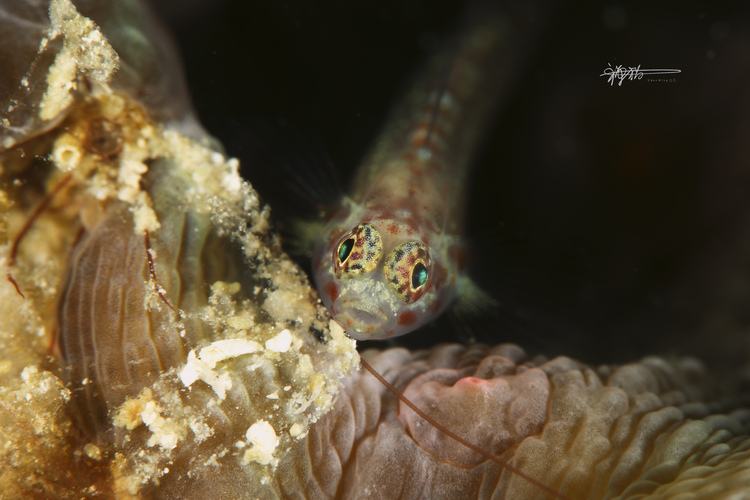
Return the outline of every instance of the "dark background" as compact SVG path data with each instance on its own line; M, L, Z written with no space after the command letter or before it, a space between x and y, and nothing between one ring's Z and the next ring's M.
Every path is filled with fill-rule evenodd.
M750 126L750 7L606 2L555 10L490 130L476 163L469 195L470 215L466 234L472 244L472 276L500 302L500 307L477 318L443 319L396 342L413 347L473 337L486 343L517 342L532 353L564 354L592 363L621 362L651 354L695 354L718 369L742 367L747 361L750 320ZM329 162L345 182L377 134L385 115L430 49L449 34L465 2L392 1L268 2L241 0L159 0L155 6L172 30L183 54L188 81L201 121L243 165L243 173L271 203L281 224L290 216L315 213L296 201L273 165L287 164L325 180ZM673 82L626 81L611 87L601 75L607 64L681 69Z

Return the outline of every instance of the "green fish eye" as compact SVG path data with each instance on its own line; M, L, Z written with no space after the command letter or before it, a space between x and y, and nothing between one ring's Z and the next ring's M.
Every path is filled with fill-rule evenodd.
M338 259L340 265L346 262L350 255L354 245L355 241L353 238L348 238L339 245L338 254Z
M425 285L428 279L428 272L426 267L423 262L418 262L414 267L412 272L411 281L412 289L415 290Z
M426 291L429 278L429 270L431 263L428 248L422 243L417 241L403 242L394 248L387 256L383 268L384 278L391 288L404 303L408 304L413 303L421 298Z
M369 272L376 268L381 257L383 249L382 238L375 227L367 223L361 223L353 228L349 233L344 236L335 253L335 260L334 273L337 278L352 278Z

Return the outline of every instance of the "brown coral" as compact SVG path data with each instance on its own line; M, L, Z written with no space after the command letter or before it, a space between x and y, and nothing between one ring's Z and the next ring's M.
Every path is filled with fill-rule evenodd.
M407 394L420 394L427 413L462 436L474 438L512 464L571 499L588 498L670 498L689 491L697 498L717 498L718 491L727 497L746 494L748 486L748 411L742 410L719 416L721 405L704 403L716 394L702 365L692 358L670 363L654 357L623 366L593 369L567 358L529 360L518 346L503 345L492 348L449 345L415 353L400 349L365 354L375 368ZM295 449L288 462L281 463L278 489L284 496L363 498L547 498L551 496L492 462L486 461L428 428L366 372L351 376L333 411L311 429L304 448ZM517 392L500 391L507 403L500 412L493 409L493 403L476 405L476 390L496 391L495 386L517 387ZM442 399L457 400L448 412ZM432 391L422 390L425 384L436 386Z

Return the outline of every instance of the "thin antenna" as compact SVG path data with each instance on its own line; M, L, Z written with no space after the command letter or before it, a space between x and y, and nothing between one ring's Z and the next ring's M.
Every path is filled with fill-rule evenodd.
M8 280L15 288L18 294L25 300L25 296L21 291L16 281L12 276L11 269L14 266L19 246L22 239L29 230L34 222L47 207L53 199L72 178L72 174L69 174L46 195L42 201L34 210L24 224L21 230L15 238L12 245L9 256L6 275Z
M364 358L360 358L362 366L369 372L390 391L412 410L430 424L449 437L513 473L521 477L530 483L562 500L569 500L567 497L548 486L538 480L533 478L489 452L477 446L462 438L434 420L426 414L407 398L374 369Z
M149 230L144 230L144 240L146 251L149 273L154 283L154 290L165 304L179 317L181 317L180 311L173 306L168 300L158 283L156 273L154 259L153 261L152 248L150 242Z

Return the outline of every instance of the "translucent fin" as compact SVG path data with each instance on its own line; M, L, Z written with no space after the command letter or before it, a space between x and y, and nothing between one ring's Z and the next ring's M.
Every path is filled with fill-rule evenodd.
M322 211L339 200L343 193L338 173L319 142L294 128L283 120L273 123L257 120L241 131L243 144L251 171L245 176L253 179L253 185L268 202L272 204L277 215L283 220L293 217L320 217Z
M457 288L458 292L458 296L454 308L454 312L459 315L476 315L491 312L499 306L499 302L489 294L479 287L473 280L466 276L461 276L458 280Z
M322 217L314 219L305 219L297 217L292 217L286 223L284 232L286 237L287 250L294 256L298 256L311 257L313 247L323 231L325 226L325 222Z
M253 185L267 203L273 206L273 213L276 224L283 236L286 249L294 256L310 257L314 242L322 231L326 210L341 199L342 191L338 173L322 147L314 138L310 138L282 120L273 123L263 120L255 120L240 132L249 170L245 175L253 180Z

